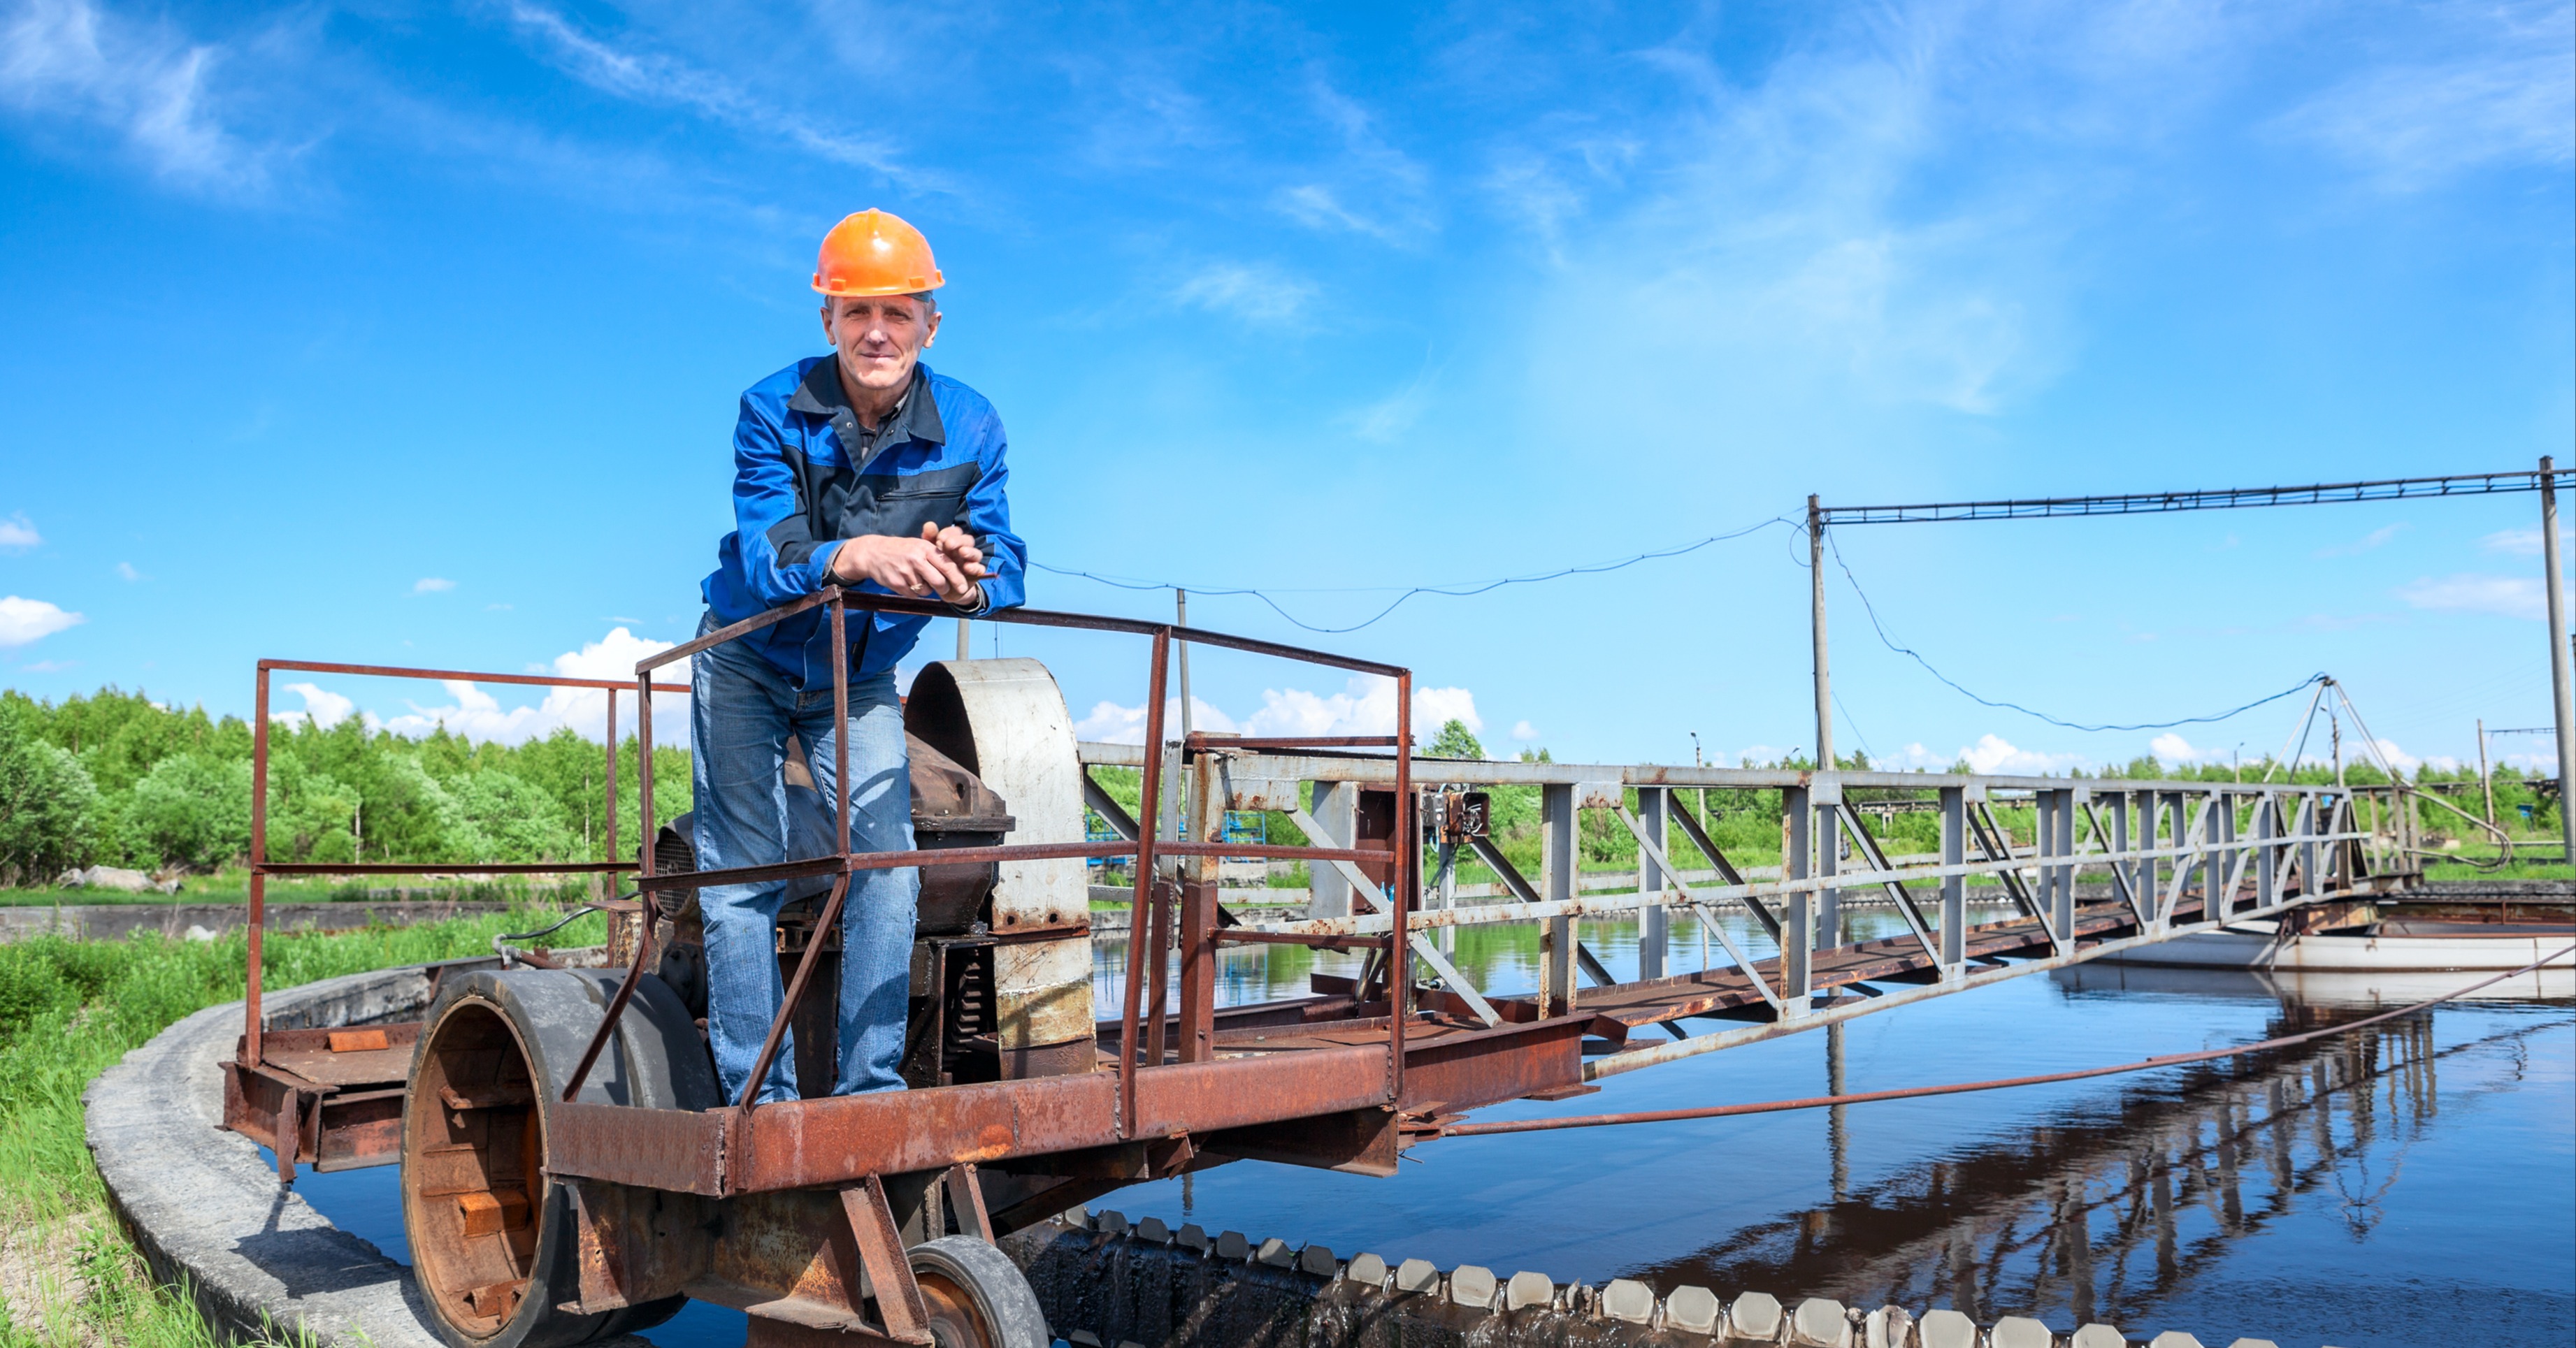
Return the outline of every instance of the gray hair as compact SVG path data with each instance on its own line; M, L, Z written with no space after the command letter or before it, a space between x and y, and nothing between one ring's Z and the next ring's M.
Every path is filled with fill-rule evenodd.
M925 318L936 316L940 312L934 291L910 292L906 297L918 302ZM859 296L843 296L826 293L823 297L825 312L837 318L837 309L833 302L840 298L864 298Z

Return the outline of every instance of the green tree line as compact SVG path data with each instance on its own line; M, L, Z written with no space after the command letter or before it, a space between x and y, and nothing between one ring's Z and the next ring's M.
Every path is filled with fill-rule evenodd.
M352 716L326 728L303 721L272 726L266 826L266 851L271 860L313 862L549 862L599 859L605 842L604 747L567 729L516 746L474 742L441 728L418 740L376 730ZM212 871L247 860L251 834L253 728L240 718L158 706L144 694L110 687L56 704L0 690L0 886L42 885L67 869L96 863L167 873ZM686 749L656 749L656 814L665 821L690 807L690 763ZM635 739L620 745L618 828L621 850L632 852L640 821Z

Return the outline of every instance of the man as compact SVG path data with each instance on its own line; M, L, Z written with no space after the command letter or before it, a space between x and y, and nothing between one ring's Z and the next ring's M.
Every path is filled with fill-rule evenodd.
M1004 430L985 398L918 361L941 324L933 293L944 281L923 235L898 217L872 209L845 218L825 236L813 282L832 355L799 360L744 393L734 438L736 529L720 542L718 568L705 579L702 635L835 584L867 592L940 599L963 618L1021 603L1025 549L1008 522ZM849 705L834 710L829 614L818 607L701 653L693 659L694 843L702 870L788 860L789 799L781 777L786 742L794 735L824 801L833 799L836 738L847 735L853 851L911 849L909 774L895 668L929 620L921 616L849 614ZM836 1094L899 1089L918 872L904 867L853 873L844 907ZM709 981L708 1032L727 1101L739 1100L783 995L773 925L787 889L782 882L709 887L701 892ZM782 1045L757 1098L794 1099L792 1045Z

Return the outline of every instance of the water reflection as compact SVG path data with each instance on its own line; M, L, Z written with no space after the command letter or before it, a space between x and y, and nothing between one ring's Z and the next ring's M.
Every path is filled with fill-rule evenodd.
M1715 1244L1634 1271L1651 1284L1826 1290L1852 1304L1951 1305L1977 1318L2058 1311L2075 1319L2134 1323L2160 1307L2172 1289L2218 1264L2232 1243L2258 1234L2302 1203L2322 1204L2359 1239L2378 1224L2409 1140L2422 1134L2440 1108L2439 1069L2444 1058L2515 1041L2545 1026L2518 1026L2462 1044L2435 1047L2430 1017L2416 1017L2263 1055L2196 1065L2009 1134L1848 1188L1841 1120L1832 1125L1835 1201L1744 1226ZM2370 1009L2290 1003L2263 1027L2266 1038L2358 1020Z
M2140 1339L2170 1327L2223 1343L2239 1335L2355 1347L2446 1341L2466 1305L2490 1317L2492 1343L2576 1342L2576 1150L2567 1101L2576 1097L2576 1033L2566 1012L2576 978L2523 979L2427 1014L2265 1055L2103 1080L1744 1119L1442 1142L1419 1148L1394 1181L1240 1164L1121 1192L1100 1205L1297 1241L1598 1282L1614 1277L1743 1291L2039 1317L2063 1329L2093 1318L2121 1324ZM1667 1108L2062 1071L2327 1027L2454 990L2477 974L2292 975L2092 965L2024 979L1606 1081L1604 1093L1557 1105L1497 1106L1486 1117ZM1528 991L1537 976L1535 925L1462 930L1461 966L1497 992ZM1353 972L1359 959L1270 949L1228 970L1237 1000L1302 995L1306 971ZM1582 937L1621 978L1637 968L1635 924L1587 923ZM1687 915L1676 915L1669 968L1695 968L1700 938ZM1852 937L1900 934L1894 913L1854 913ZM1114 1011L1123 964L1103 959L1102 1007ZM1767 955L1758 926L1738 918L1728 932Z
M2240 1335L2359 1348L2455 1341L2465 1307L2487 1317L2481 1343L2576 1342L2576 1147L2576 1038L2567 1013L2576 978L2496 989L2527 999L2482 1001L2269 1055L2103 1081L1691 1124L1446 1141L1419 1148L1393 1181L1246 1162L1121 1191L1096 1206L1354 1250L1600 1282L1616 1276L1718 1289L2038 1316L2063 1329L2086 1319L2111 1320L2140 1337L2172 1327L2220 1344ZM1485 1117L1677 1107L2067 1070L2335 1024L2451 990L2475 975L2300 975L2090 965L1606 1080L1603 1093L1560 1104L1499 1106ZM1227 1005L1304 994L1309 973L1356 974L1357 954L1255 946L1221 956L1218 994ZM334 1220L403 1257L394 1170L306 1175L298 1189ZM1537 978L1536 926L1456 928L1451 958L1493 992L1529 992ZM744 1341L740 1314L699 1303L645 1337L665 1348L730 1348ZM1637 976L1637 925L1587 921L1581 937L1618 978ZM1102 940L1095 955L1096 1005L1113 1016L1123 993L1125 944ZM1700 968L1701 933L1688 913L1673 915L1667 971ZM1901 933L1892 911L1849 912L1853 939ZM1728 932L1757 956L1772 953L1757 923L1727 914Z

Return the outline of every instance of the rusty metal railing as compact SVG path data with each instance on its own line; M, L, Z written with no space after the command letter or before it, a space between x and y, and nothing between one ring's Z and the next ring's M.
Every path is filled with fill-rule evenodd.
M245 1032L240 1064L255 1069L261 1061L265 889L267 876L342 876L448 874L521 875L609 874L636 869L638 863L617 859L617 700L620 693L636 689L642 701L639 753L650 770L650 702L652 692L687 693L687 685L627 683L613 680L272 659L259 660L256 669L253 771L247 929ZM600 690L606 694L603 831L600 861L586 862L504 863L350 863L270 862L265 852L271 727L271 674L275 671Z
M1403 667L1175 624L1031 609L1010 609L979 616L977 620L1143 636L1151 643L1145 735L1138 837L1133 843L1093 841L870 853L849 850L849 788L846 735L835 736L834 813L838 853L769 865L657 875L647 848L635 884L645 892L824 875L835 877L815 930L828 932L839 916L853 873L903 866L1131 856L1135 859L1129 930L1143 932L1152 906L1158 859L1226 856L1309 861L1384 861L1386 854L1357 849L1225 842L1221 837L1166 840L1161 799L1166 679L1173 642L1201 645L1392 678L1397 683L1395 744L1411 744L1411 671ZM821 606L829 609L834 705L847 711L849 679L848 610L954 618L945 604L831 587L657 653L636 664L636 687L648 689L653 671ZM1380 938L1389 967L1390 1032L1387 1100L1401 1095L1406 1022L1411 1014L1406 912L1419 902L1419 858L1398 862L1390 932ZM1120 1022L1118 1117L1120 1136L1134 1137L1138 1117L1136 1083L1140 1070L1161 1065L1159 1051L1141 1058L1139 1048L1158 1049L1162 1017L1153 1017L1156 1033L1140 1044L1140 1022L1145 1016L1145 961L1130 954ZM735 1110L749 1112L810 982L823 941L816 940L800 956ZM561 1096L575 1099L653 957L650 921L625 976ZM1213 1001L1184 998L1181 1042L1205 1042L1213 1036ZM1220 937L1210 920L1183 922L1184 959L1195 955L1212 962ZM1412 828L1408 752L1394 754L1399 791L1396 826L1402 837ZM641 828L649 839L655 827L652 763L648 753L638 776ZM1269 745L1310 749L1340 744L1339 740L1277 740ZM640 732L650 741L650 698L644 700ZM1312 945L1348 945L1347 937L1324 936Z

